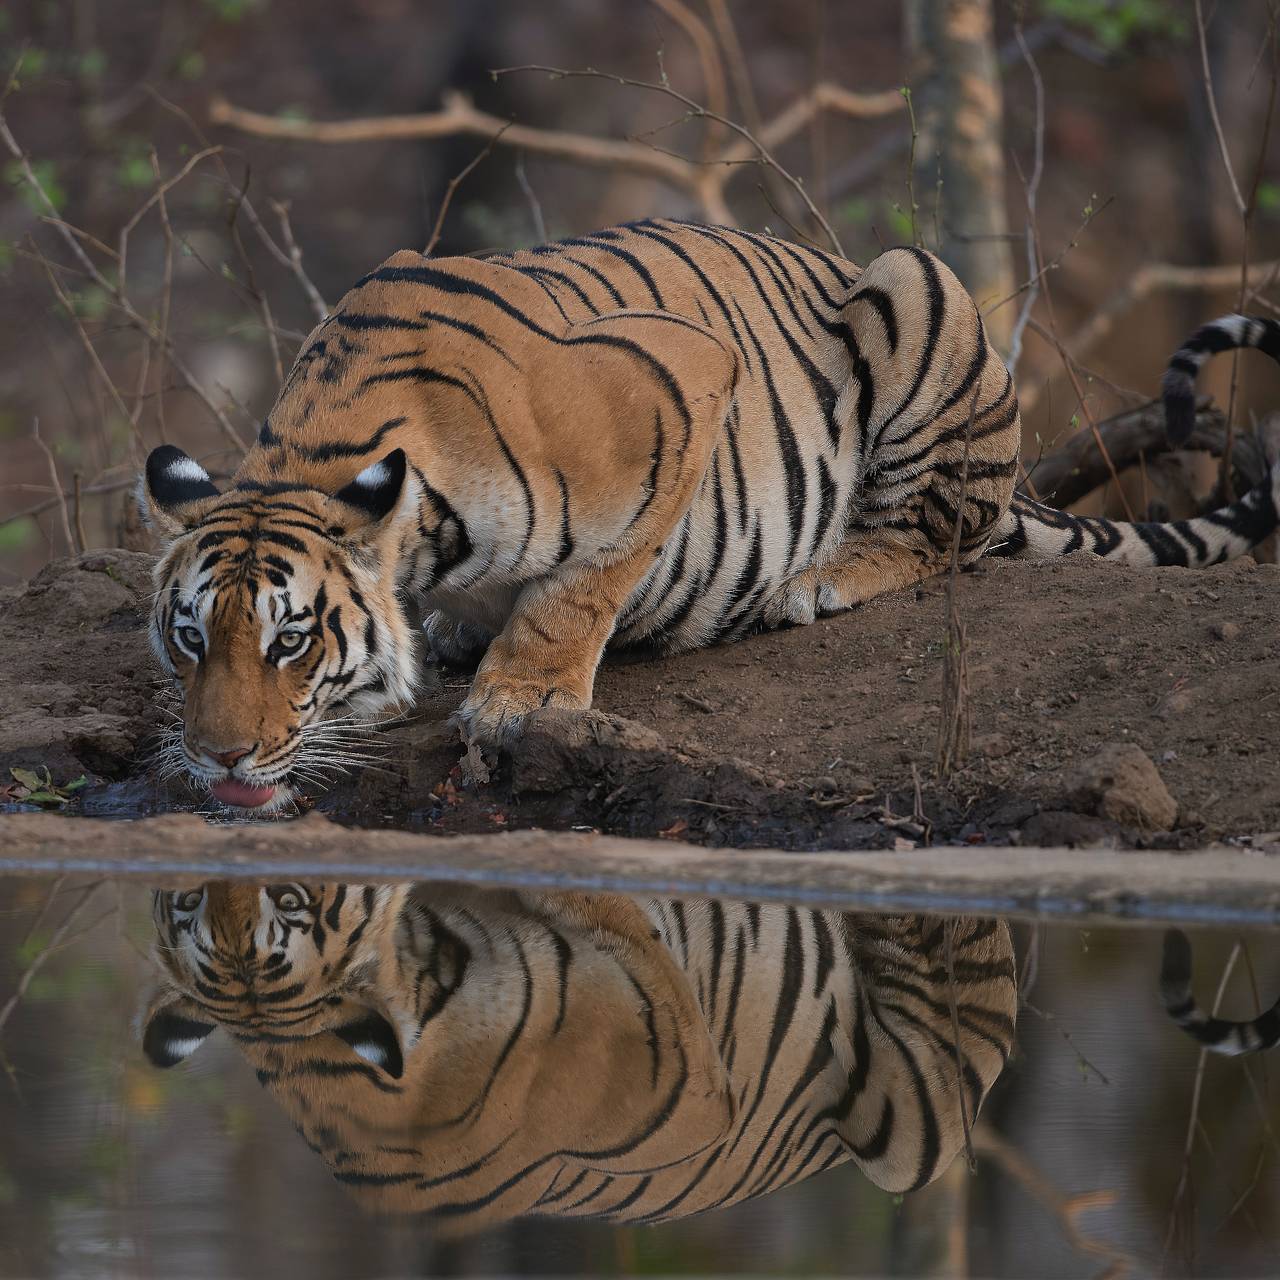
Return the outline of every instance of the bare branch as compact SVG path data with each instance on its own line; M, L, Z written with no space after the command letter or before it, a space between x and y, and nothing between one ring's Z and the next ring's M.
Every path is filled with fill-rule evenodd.
M1091 1210L1108 1207L1116 1202L1116 1192L1104 1190L1068 1195L1052 1184L1004 1138L985 1123L974 1129L974 1144L977 1151L997 1165L1055 1218L1067 1240L1077 1252L1100 1260L1108 1264L1099 1279L1118 1280L1136 1270L1136 1260L1116 1247L1085 1233L1079 1225L1080 1216Z
M1201 65L1202 81L1213 126L1238 213L1244 219L1248 207L1241 193L1236 177L1220 119L1208 59L1207 36L1201 0L1194 0L1194 6Z
M31 438L45 457L51 481L57 496L58 507L60 512L62 528L69 555L76 555L76 544L72 534L71 525L66 499L62 491L62 487L53 453L40 435L39 418L35 417L32 422Z
M691 118L712 120L722 124L754 149L756 159L776 174L793 189L816 224L820 226L836 253L843 257L844 251L837 235L805 189L802 182L779 164L765 144L743 125L710 110L666 84L636 80L590 68L572 70L536 64L497 69L493 74L497 76L528 71L540 71L557 78L577 78L600 79L625 87L638 88L668 96L685 106ZM699 169L699 191L707 188L706 177L716 169ZM738 163L736 159L722 157L712 165L730 165ZM722 181L713 202L723 205ZM704 204L709 201L709 190L704 197Z
M1027 210L1027 224L1025 233L1028 273L1027 294L1012 329L1006 365L1011 375L1015 374L1021 354L1023 334L1040 291L1039 282L1043 268L1038 263L1035 231L1038 193L1043 171L1045 119L1044 85L1039 69L1025 37L1020 9L1015 27L1015 36L1019 49L1032 77L1035 95L1034 161L1031 176L1025 187L1025 199Z
M475 168L489 156L503 135L512 126L509 122L500 127L483 149L457 174L448 183L430 237L422 252L427 257L431 256L439 240L446 215L456 190Z
M1237 285L1239 278L1239 264L1228 264L1217 266L1184 266L1162 263L1150 263L1140 268L1082 325L1074 332L1065 344L1074 357L1081 357L1109 333L1122 314L1157 290L1227 289ZM1252 264L1247 273L1250 284L1280 270L1280 258Z
M760 162L792 187L839 252L838 242L797 179L781 167L771 151L803 130L822 111L858 118L878 117L906 108L898 89L862 95L823 81L754 133L720 111L705 107L665 84L632 80L588 69L576 72L546 67L515 67L493 72L497 75L537 69L557 77L592 77L673 97L686 109L682 119L701 119L734 135L731 143L705 161L695 161L647 144L635 138L620 140L512 123L476 109L465 95L452 90L444 95L439 112L326 122L288 120L241 108L217 97L210 106L210 121L256 136L327 144L430 139L469 134L489 138L500 132L502 145L580 165L641 174L691 197L708 220L732 225L735 221L726 203L725 190L738 166Z
M211 414L227 438L242 452L246 444L230 421L223 409L215 403L176 351L168 334L162 335L153 323L136 310L119 282L112 282L101 273L76 236L72 234L58 216L58 212L31 166L29 159L9 129L2 107L0 107L0 137L18 164L24 179L53 219L50 224L58 234L70 253L89 277L112 301L114 306L134 328L154 342L161 343L173 368Z

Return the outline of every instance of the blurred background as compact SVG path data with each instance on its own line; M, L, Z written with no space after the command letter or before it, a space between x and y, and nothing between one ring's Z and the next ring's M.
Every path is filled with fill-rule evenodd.
M1151 398L1167 356L1193 327L1240 304L1242 259L1250 261L1247 309L1272 315L1280 226L1280 155L1271 121L1276 85L1276 3L1268 0L966 0L793 0L651 0L647 3L390 0L11 0L0 11L0 71L8 80L0 154L0 584L15 582L67 550L144 543L126 496L146 449L170 439L228 475L316 317L364 272L402 246L449 254L519 246L653 214L701 217L838 245L858 263L912 239L938 251L962 274L1015 370L1026 423L1026 465L1067 437ZM1180 515L1206 498L1218 472L1212 460L1151 455L1105 503ZM1232 416L1241 435L1280 398L1280 378L1259 356L1241 359ZM530 65L607 72L618 80L498 69ZM1205 386L1230 400L1231 360L1218 360Z

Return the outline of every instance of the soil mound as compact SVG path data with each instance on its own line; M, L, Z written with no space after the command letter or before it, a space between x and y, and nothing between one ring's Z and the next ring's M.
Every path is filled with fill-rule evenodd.
M596 711L584 717L550 712L536 718L523 744L486 785L464 779L460 746L444 722L465 693L467 674L434 667L412 718L385 733L386 763L315 797L317 807L343 822L459 833L536 826L666 836L703 843L803 848L868 848L948 842L1179 848L1225 840L1267 845L1280 841L1280 569L1245 559L1206 571L1144 570L1079 559L1044 565L986 561L957 584L967 630L972 749L963 769L944 786L933 779L945 631L943 581L887 597L845 616L672 659L609 659L597 679ZM111 550L53 563L24 587L0 591L0 785L11 767L48 767L55 783L86 773L91 782L68 807L95 816L209 805L209 801L155 781L146 763L167 712L143 631L151 561L141 554ZM1118 761L1158 800L1155 813L1113 801L1097 762Z

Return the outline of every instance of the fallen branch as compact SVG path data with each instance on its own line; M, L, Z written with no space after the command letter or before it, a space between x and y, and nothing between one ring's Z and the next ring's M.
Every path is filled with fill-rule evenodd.
M1091 431L1087 428L1076 433L1056 449L1040 459L1031 473L1040 494L1055 505L1067 508L1112 478ZM1162 406L1157 401L1098 423L1098 434L1118 472L1137 464L1142 456L1149 458L1170 451ZM1225 439L1225 418L1221 411L1205 403L1197 412L1195 426L1188 442L1179 448L1204 451L1221 457ZM1246 488L1259 481L1265 472L1265 460L1259 447L1237 461L1237 470L1245 473Z

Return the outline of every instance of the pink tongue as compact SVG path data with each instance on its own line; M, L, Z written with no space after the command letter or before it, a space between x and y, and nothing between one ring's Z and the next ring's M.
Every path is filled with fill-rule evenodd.
M232 779L225 779L211 786L211 793L222 803L239 807L251 808L260 806L272 799L277 789L273 786L255 786Z

